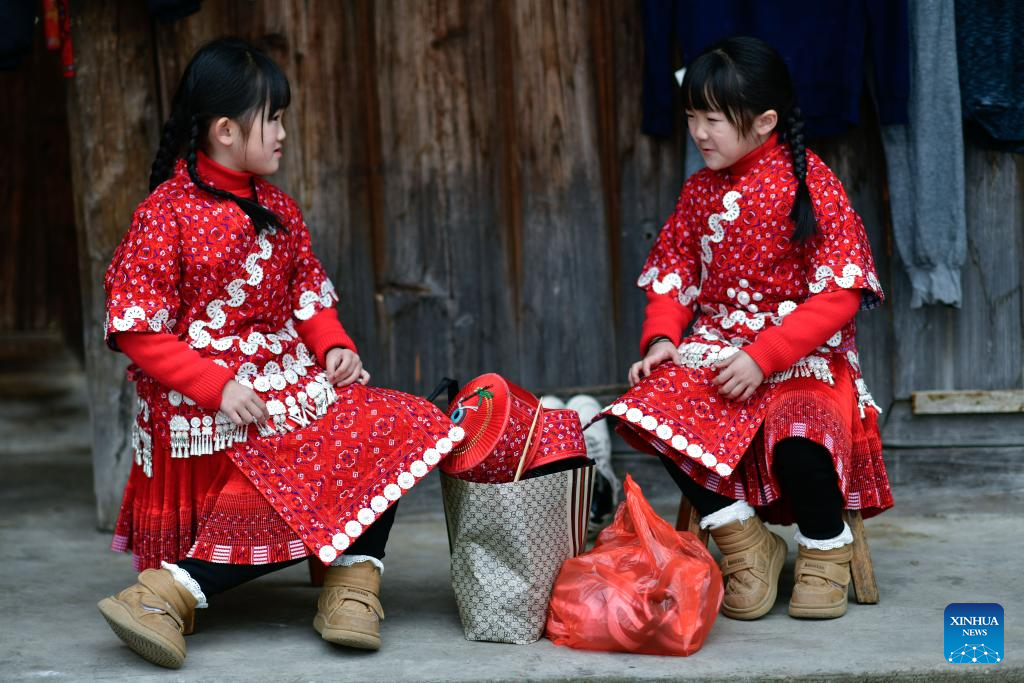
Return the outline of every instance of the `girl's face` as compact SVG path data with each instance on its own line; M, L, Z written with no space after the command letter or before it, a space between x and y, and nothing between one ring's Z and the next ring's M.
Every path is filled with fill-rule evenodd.
M707 166L713 170L719 170L728 168L767 140L777 123L777 115L774 110L770 110L756 117L749 133L744 136L726 117L722 112L714 111L692 110L687 109L686 114L690 135L699 149Z
M282 144L286 136L283 124L283 109L254 121L246 140L244 159L245 170L259 176L269 176L278 170L282 153Z
M270 176L279 169L282 152L282 144L286 136L283 124L283 109L273 113L265 112L255 118L247 134L242 136L240 124L234 120L223 118L213 121L211 133L211 157L219 163L235 170L243 171L261 176Z

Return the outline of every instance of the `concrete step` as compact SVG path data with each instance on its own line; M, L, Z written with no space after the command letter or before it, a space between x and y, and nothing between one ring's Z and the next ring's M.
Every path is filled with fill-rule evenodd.
M188 638L189 661L171 677L176 681L243 680L255 682L317 680L345 683L372 680L462 682L663 681L1024 681L1024 667L1018 654L1024 646L1024 628L1014 616L1024 611L1024 598L1016 586L1024 549L1014 541L1024 535L1024 517L1018 504L993 515L974 512L971 506L954 501L925 515L882 516L866 522L881 598L878 605L851 605L843 619L820 622L789 619L785 606L791 591L794 549L791 527L777 529L790 546L776 607L762 619L749 623L718 617L703 648L688 659L573 650L543 640L524 646L465 641L449 576L447 539L441 517L400 511L388 550L382 596L385 612L383 649L372 655L344 650L325 644L309 626L319 591L309 586L306 566L294 566L222 595L198 614L196 634ZM0 614L17 628L4 628L0 646L4 681L51 679L165 681L168 673L137 658L108 630L93 604L131 583L136 579L127 556L108 552L109 534L96 532L87 466L66 459L11 465L0 458ZM998 602L1006 609L1004 663L954 666L943 659L943 609L952 602ZM898 485L896 497L909 501L927 486ZM52 575L55 567L72 567L69 580L39 580Z
M86 394L86 378L79 362L58 336L49 334L0 334L0 458L37 458L40 454L72 452L88 454L91 447L91 432Z

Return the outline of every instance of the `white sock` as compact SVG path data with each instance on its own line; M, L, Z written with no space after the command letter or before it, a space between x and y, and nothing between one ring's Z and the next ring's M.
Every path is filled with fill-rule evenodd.
M189 591L197 601L196 608L208 608L207 598L196 581L191 576L187 571L174 564L165 562L161 562L162 567L170 572L175 580Z
M808 549L823 550L834 550L849 544L853 542L852 532L847 524L844 521L843 530L838 536L830 539L810 539L805 536L798 530L795 535L795 540L801 545Z
M755 509L744 500L737 500L737 501L715 512L705 516L701 519L700 524L701 529L715 529L736 521L744 521L755 516Z
M348 567L361 562L368 561L375 565L383 575L384 567L381 559L366 555L343 555L338 556L329 566L335 566Z

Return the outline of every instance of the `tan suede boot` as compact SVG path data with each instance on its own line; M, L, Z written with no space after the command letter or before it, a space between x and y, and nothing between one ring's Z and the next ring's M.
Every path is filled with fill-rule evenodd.
M116 635L134 651L148 661L165 667L178 668L184 663L187 651L183 636L192 633L197 600L186 588L177 582L167 569L148 569L140 574L137 583L123 590L114 596L105 598L98 603L98 608Z
M846 544L837 549L827 550L816 550L799 545L795 571L795 583L789 607L790 616L801 618L829 619L843 616L847 610L848 592L851 576L849 567L852 556L852 544Z
M777 535L768 531L760 519L755 516L743 521L735 521L709 531L723 555L720 566L726 584L721 613L733 619L748 620L757 619L771 610L777 597L778 581L785 559L787 548L785 541Z
M318 601L318 611L313 623L314 628L326 641L359 649L378 650L381 644L380 623L384 618L383 609L379 600L380 582L380 571L372 562L364 561L348 567L330 567L327 571L322 591Z

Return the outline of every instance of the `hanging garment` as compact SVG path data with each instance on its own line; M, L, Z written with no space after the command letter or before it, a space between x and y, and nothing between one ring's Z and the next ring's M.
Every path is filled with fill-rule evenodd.
M878 110L883 124L907 123L908 77L907 0L839 0L828 2L729 0L712 3L693 0L646 0L644 7L644 35L643 132L669 138L680 115L674 71L714 43L731 36L746 35L763 39L778 50L789 67L806 122L805 133L811 137L836 134L859 122L865 71L865 56L870 56ZM680 49L682 65L673 61L673 45Z
M918 1L910 2L911 72L908 125L882 126L882 136L887 166L893 233L900 260L912 286L911 308L940 303L959 307L961 300L961 270L966 258L967 229L966 224L964 155L957 60L954 0Z
M956 29L959 79L965 127L972 139L989 148L1007 151L1024 152L1024 69L1024 47L1021 34L1024 30L1024 4L1015 0L956 0Z

